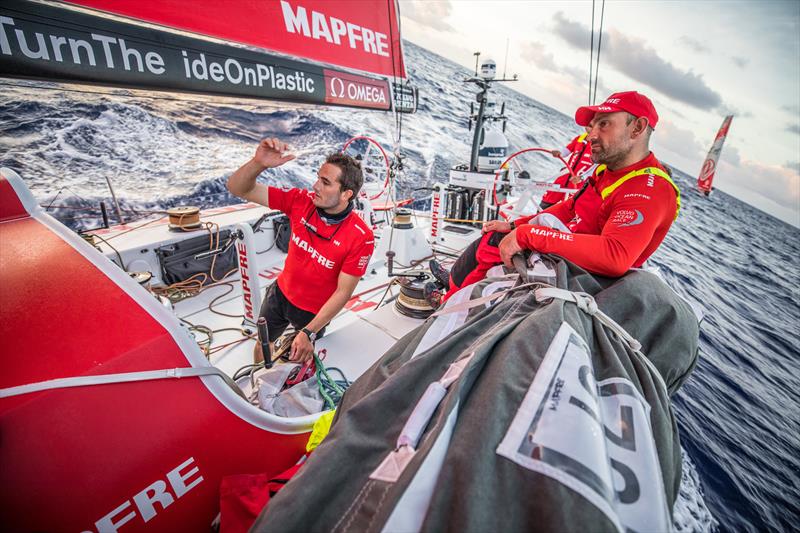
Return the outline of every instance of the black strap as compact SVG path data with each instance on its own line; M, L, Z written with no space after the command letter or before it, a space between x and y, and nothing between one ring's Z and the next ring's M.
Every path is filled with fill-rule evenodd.
M585 191L591 184L591 177L590 179L586 179L583 185L579 191L574 195L572 197L572 204L571 208L574 212L575 208L575 203L578 199Z
M588 139L585 139L583 144L583 148L581 150L579 155L575 158L572 168L573 173L582 159L582 157L584 154L589 145L589 143Z

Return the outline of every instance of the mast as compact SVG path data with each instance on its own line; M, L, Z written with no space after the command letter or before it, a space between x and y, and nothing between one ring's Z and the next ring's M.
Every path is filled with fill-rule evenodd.
M697 183L698 189L707 196L709 196L713 187L713 179L715 175L718 160L729 129L732 121L733 115L726 116L719 130L700 171Z

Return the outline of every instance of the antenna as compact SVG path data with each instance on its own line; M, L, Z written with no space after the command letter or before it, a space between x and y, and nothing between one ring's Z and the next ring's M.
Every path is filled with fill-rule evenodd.
M479 75L478 74L478 69L479 57L481 53L482 52L478 51L473 53L473 54L476 58L475 71L475 76Z
M506 77L507 62L508 56L509 44L510 38L507 37L506 49L504 63L504 67L503 74L502 78L505 79Z

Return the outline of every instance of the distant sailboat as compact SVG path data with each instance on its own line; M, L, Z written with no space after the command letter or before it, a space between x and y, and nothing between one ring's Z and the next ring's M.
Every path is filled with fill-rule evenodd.
M712 183L715 175L718 160L733 117L733 115L726 116L717 134L714 142L704 162L697 182L698 188L707 198L712 190Z

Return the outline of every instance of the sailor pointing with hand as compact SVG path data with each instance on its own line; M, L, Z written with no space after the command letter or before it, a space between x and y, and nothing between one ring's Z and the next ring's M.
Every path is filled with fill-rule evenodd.
M273 284L267 288L260 315L266 318L271 346L290 324L299 332L292 343L290 360L303 361L310 359L314 350L314 343L324 332L325 327L350 298L360 278L365 272L374 247L374 238L371 229L353 210L355 199L363 183L363 176L359 163L351 157L340 153L329 154L318 171L311 191L294 188L286 190L257 183L256 178L265 170L278 167L296 158L285 143L276 137L261 140L253 158L245 163L229 177L227 186L231 193L249 201L284 212L289 218L292 234L284 269ZM254 357L257 363L264 359L257 342Z

